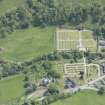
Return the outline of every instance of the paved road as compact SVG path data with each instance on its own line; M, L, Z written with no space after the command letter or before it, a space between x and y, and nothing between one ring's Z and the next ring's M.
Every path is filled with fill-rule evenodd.
M78 87L82 90L87 90L85 89L91 90L98 91L98 89L93 87L84 86L80 86L82 87Z

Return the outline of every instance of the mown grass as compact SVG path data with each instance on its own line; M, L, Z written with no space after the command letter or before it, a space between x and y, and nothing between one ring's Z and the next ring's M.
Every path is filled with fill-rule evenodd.
M23 79L24 81L23 75L16 75L18 76L8 77L10 78L5 78L5 79L0 81L0 105L4 103L8 103L7 102L15 100L17 98L21 97L24 93L24 87L23 89L24 85Z
M24 3L26 1L24 0L2 0L0 3L0 16L5 14L5 13L10 11L14 9L16 9L16 7L18 7Z
M82 31L82 38L87 40L92 39L93 39L93 32L91 31L86 30Z
M50 105L105 105L105 95L100 96L100 94L99 96L96 92L92 91L89 91L88 90L80 92L69 98L62 100L60 100Z
M26 30L23 30L17 31L3 39L0 39L0 48L4 49L0 52L0 58L5 59L18 61L22 61L30 59L34 57L41 56L41 55L46 54L55 50L54 39L55 32L55 28L54 27L51 27L47 28L30 28Z

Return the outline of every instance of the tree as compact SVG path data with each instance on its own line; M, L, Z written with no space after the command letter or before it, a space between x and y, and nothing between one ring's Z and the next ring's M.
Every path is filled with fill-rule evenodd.
M101 28L98 24L95 28L95 25L93 30L94 32L95 37L96 35L97 43L97 51L98 53L99 45L99 38L102 34Z
M101 87L98 92L99 95L103 95L105 91L103 87Z
M47 74L48 77L51 77L56 79L60 78L61 74L60 76L60 73L59 73L54 70L49 70Z
M59 94L59 90L56 84L53 83L49 85L48 89L45 94L46 95L55 95Z
M31 105L35 105L35 101L31 100Z
M0 38L5 38L7 34L6 35L6 31L3 27L1 30L0 28Z
M1 3L3 0L0 0Z
M26 74L24 80L25 81L29 81L29 78Z
M102 8L100 4L98 2L94 2L90 4L92 5L89 6L89 13L91 17L92 23L95 24L93 23L98 23L99 22L99 18L102 14L102 9L100 8Z
M54 7L54 0L38 0L38 1L51 8Z
M51 64L48 62L44 62L42 66L43 66L45 70L47 70L51 69Z
M24 103L21 105L29 105L28 100L26 99L24 99Z
M26 0L26 2L30 9L31 7L32 9L33 3L33 1L31 0Z

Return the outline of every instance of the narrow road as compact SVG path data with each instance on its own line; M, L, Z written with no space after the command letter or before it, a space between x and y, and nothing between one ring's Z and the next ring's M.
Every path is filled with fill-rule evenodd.
M105 74L104 76L102 76L88 83L88 85L90 85L94 84L94 83L99 81L105 78Z
M43 87L39 88L34 92L26 97L28 98L26 99L29 99L33 97L41 97L42 99L43 95L47 89L45 88L41 88Z

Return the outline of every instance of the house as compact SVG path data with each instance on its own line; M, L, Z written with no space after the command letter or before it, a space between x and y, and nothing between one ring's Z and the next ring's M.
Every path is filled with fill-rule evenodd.
M65 87L68 88L75 88L76 85L74 81L69 78L65 78Z

